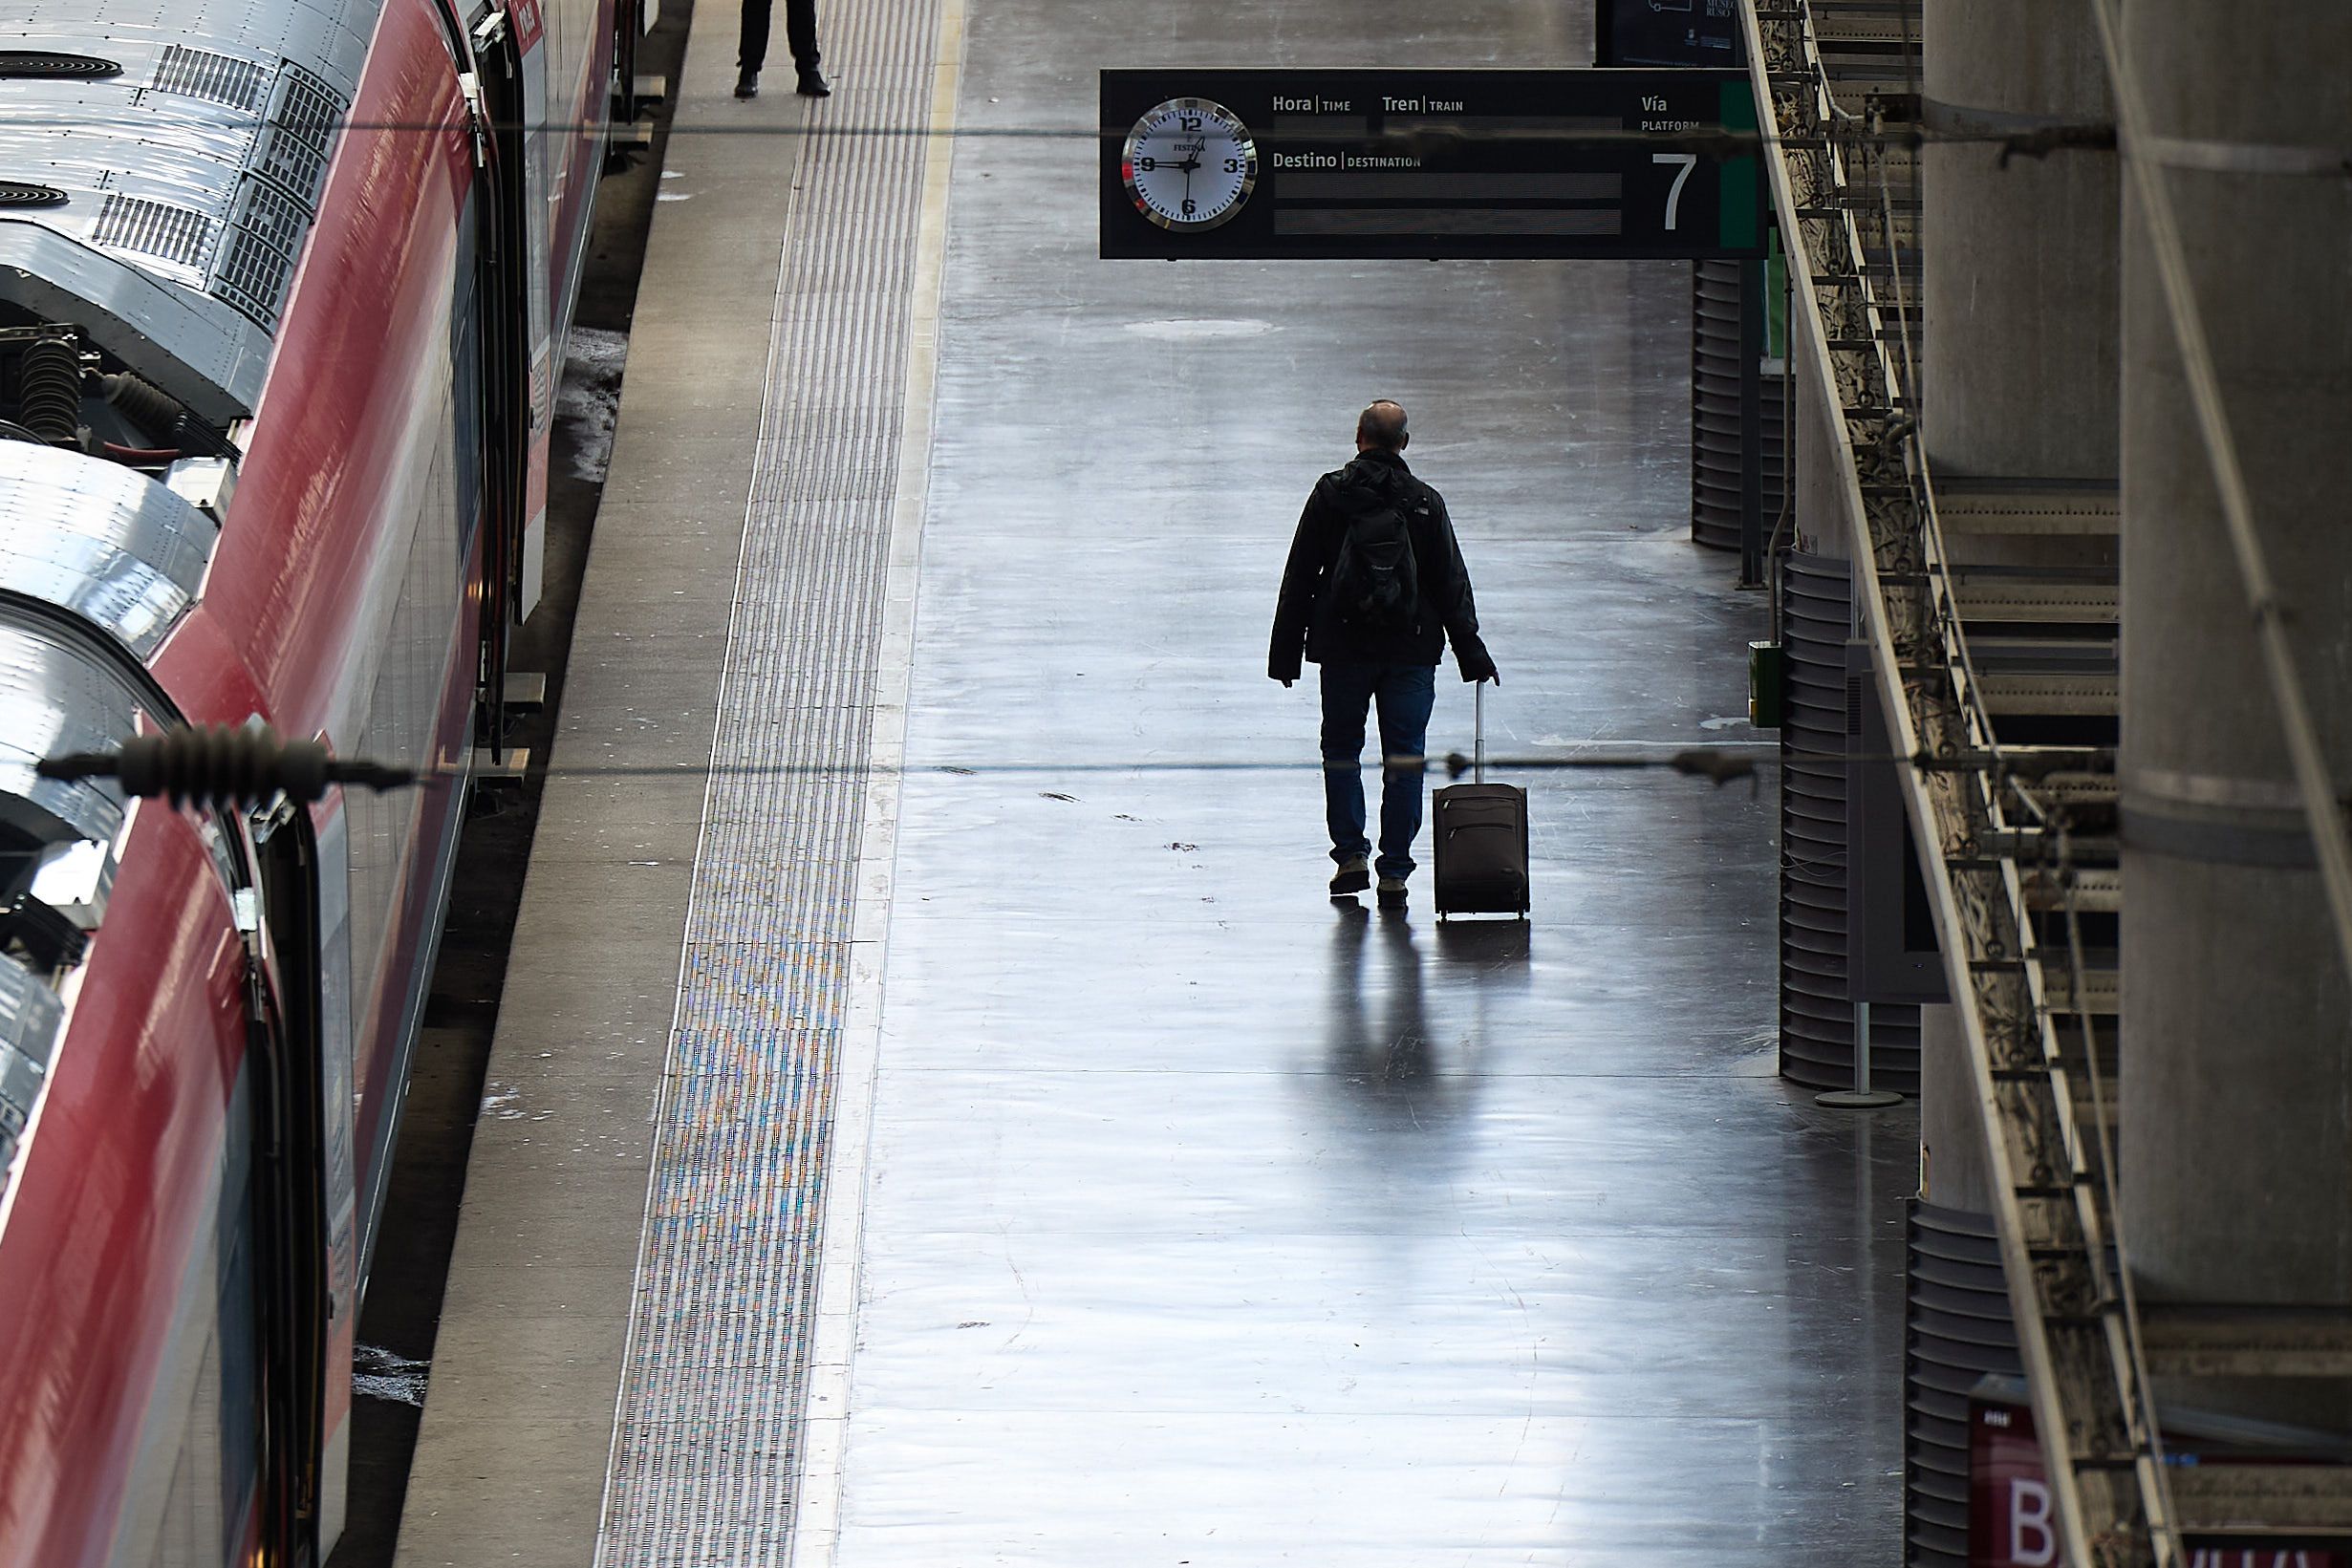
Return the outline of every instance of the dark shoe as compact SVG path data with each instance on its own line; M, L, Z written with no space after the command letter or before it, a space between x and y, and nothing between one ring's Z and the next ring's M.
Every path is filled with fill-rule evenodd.
M831 85L817 69L809 69L799 72L796 91L801 96L815 98L823 98L831 96Z
M1402 878L1384 875L1378 879L1377 901L1379 908L1386 910L1403 910L1407 905L1407 882Z
M1334 897L1348 896L1366 891L1372 883L1367 856L1357 855L1340 863L1329 884L1330 894Z
M744 69L739 72L738 79L734 89L734 96L740 99L749 99L757 97L759 89L759 71L752 69Z

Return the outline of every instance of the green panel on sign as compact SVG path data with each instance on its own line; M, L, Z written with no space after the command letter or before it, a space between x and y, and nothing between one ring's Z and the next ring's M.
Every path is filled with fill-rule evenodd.
M1756 156L1741 156L1724 160L1720 181L1719 243L1728 249L1750 249L1758 244L1759 161ZM1757 131L1759 123L1751 86L1745 82L1725 82L1720 85L1720 122L1727 131Z

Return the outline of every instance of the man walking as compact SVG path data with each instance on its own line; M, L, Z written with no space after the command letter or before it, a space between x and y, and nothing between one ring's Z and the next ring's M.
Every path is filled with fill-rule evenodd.
M820 70L821 56L816 36L815 0L786 0L788 42L797 70L797 92L802 96L820 98L831 97L831 89ZM758 96L760 75L769 40L772 0L743 0L740 33L739 75L734 97L746 99Z
M1302 657L1321 664L1323 760L1327 825L1337 870L1328 887L1335 898L1363 891L1373 880L1360 763L1369 707L1376 700L1384 765L1378 861L1378 902L1383 909L1402 909L1423 810L1422 754L1434 701L1435 666L1449 639L1463 681L1500 680L1480 638L1469 577L1441 496L1411 474L1402 456L1409 440L1405 409L1385 398L1368 405L1358 419L1355 461L1319 480L1305 507L1288 557L1272 631L1267 674L1287 687L1301 676Z

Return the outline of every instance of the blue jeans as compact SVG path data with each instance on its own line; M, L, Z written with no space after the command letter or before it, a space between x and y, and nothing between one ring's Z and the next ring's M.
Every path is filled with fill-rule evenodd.
M1384 765L1377 874L1404 879L1415 867L1410 851L1422 822L1424 783L1421 760L1435 696L1435 666L1326 661L1321 666L1322 729L1321 736L1327 824L1335 863L1370 853L1361 767L1368 708L1376 698L1383 758L1404 760L1400 765Z

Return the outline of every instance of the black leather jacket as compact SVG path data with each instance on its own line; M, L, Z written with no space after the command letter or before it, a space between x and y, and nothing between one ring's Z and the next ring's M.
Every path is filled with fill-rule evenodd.
M1494 665L1479 636L1470 580L1443 500L1435 490L1413 476L1400 455L1374 450L1320 478L1304 508L1286 564L1271 636L1267 673L1275 679L1296 679L1305 660L1435 665L1450 639L1462 678L1474 682L1493 675ZM1350 520L1385 497L1393 499L1407 520L1416 569L1418 599L1412 622L1403 628L1379 629L1358 626L1340 615L1326 588Z

